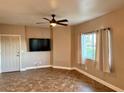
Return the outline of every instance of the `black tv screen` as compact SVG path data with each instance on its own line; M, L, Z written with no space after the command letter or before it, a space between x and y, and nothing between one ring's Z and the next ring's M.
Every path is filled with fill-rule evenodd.
M29 41L29 51L50 51L51 50L50 43L50 39L40 39L34 38L30 38Z

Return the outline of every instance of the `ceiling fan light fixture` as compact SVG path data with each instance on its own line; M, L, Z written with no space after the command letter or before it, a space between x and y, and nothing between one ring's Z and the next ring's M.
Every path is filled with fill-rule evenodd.
M54 27L56 26L56 23L50 23L51 26Z

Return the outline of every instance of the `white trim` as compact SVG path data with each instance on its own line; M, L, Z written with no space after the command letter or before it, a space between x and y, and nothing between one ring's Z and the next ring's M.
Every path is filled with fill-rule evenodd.
M21 68L20 71L26 71L26 68Z
M117 87L105 81L94 76L86 72L75 67L73 68L72 69L77 71L85 75L94 80L95 80L100 83L118 92L124 92L124 90Z
M57 66L52 66L52 68L60 69L71 70L73 69L71 67L67 67Z
M38 66L30 67L23 68L19 71L24 71L33 69L46 68L53 67L50 65L46 65L42 66Z
M19 60L20 62L19 63L20 67L19 72L21 70L22 66L22 38L20 34L19 38L19 42L20 46L19 50L20 48L19 53Z

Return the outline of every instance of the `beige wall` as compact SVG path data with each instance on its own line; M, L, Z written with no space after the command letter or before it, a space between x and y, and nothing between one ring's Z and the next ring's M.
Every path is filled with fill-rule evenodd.
M53 65L55 66L70 67L71 65L71 31L70 27L57 27L53 29Z
M117 11L113 12L103 16L87 22L85 23L80 24L73 27L72 36L73 43L72 46L73 46L72 50L73 56L72 54L73 61L73 65L74 67L78 67L80 69L84 70L89 73L103 80L120 88L124 89L124 72L123 74L124 68L124 42L123 44L124 38L124 8L122 9L121 9ZM93 30L101 28L102 27L111 27L112 29L112 39L113 55L113 60L112 65L113 63L112 69L112 73L108 74L109 73L104 73L96 70L94 65L95 64L91 63L88 65L88 69L86 71L84 66L83 64L82 66L77 64L76 60L77 46L77 34L80 32L94 31Z

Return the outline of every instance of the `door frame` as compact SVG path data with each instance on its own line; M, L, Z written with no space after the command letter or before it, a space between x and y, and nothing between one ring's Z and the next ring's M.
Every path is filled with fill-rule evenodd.
M1 55L1 36L8 36L19 37L19 52L20 50L19 55L20 55L19 58L19 70L20 72L22 67L21 60L22 57L21 52L21 35L17 35L9 34L0 34L0 73L2 73L2 68Z

